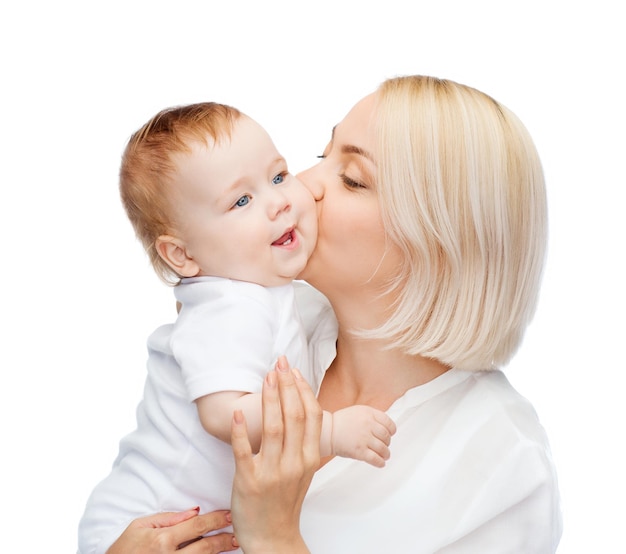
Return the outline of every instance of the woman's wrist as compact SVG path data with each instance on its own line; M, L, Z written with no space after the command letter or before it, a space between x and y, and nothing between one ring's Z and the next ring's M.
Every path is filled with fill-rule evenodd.
M260 541L247 547L244 544L243 551L247 554L311 554L303 539L300 535L284 540L278 539L274 536L269 542Z

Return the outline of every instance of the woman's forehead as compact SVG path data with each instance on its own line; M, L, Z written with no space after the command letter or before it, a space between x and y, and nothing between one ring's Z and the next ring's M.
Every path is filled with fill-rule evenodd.
M337 140L340 143L348 143L358 147L365 151L372 151L372 147L366 145L373 144L374 136L373 127L375 113L376 93L372 93L357 102L344 118L344 119L333 128L331 141Z

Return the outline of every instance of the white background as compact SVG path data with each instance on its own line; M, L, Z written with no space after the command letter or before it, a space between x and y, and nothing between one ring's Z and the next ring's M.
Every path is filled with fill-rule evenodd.
M530 129L543 159L549 190L551 238L540 307L519 354L507 370L510 379L534 404L550 437L561 483L565 529L559 553L624 552L624 467L624 334L625 144L624 21L617 1L373 1L128 1L120 2L6 2L0 10L0 171L1 355L0 416L1 433L0 476L2 552L74 552L77 523L89 491L109 470L120 437L133 428L135 407L141 395L145 368L145 340L152 329L175 316L172 294L153 273L123 214L117 191L118 160L129 135L162 107L210 99L235 105L265 125L294 172L314 163L329 137L330 129L352 105L390 75L420 73L450 78L484 90L516 112Z

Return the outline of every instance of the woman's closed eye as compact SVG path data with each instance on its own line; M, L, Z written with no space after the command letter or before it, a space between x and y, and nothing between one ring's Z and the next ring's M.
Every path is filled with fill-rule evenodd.
M346 187L353 189L363 189L367 188L365 185L351 178L344 174L341 174L340 177Z

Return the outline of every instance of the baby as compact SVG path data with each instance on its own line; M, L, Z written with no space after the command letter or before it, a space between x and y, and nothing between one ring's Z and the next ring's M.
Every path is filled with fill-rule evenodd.
M258 451L261 438L261 386L266 374L283 354L316 391L324 375L315 375L309 370L307 340L296 307L293 280L300 274L315 246L317 233L316 203L307 188L288 172L287 165L263 127L230 105L201 103L161 111L132 136L124 153L120 175L121 197L130 220L158 275L173 286L180 312L175 323L160 327L148 338L148 371L143 399L137 410L137 429L123 439L112 471L92 492L79 526L79 553L104 553L133 519L160 511L180 511L196 505L203 511L229 508L234 464L229 441L233 410L244 411L253 448ZM378 467L384 466L395 424L385 413L366 406L354 406L332 413L324 412L320 447L322 456L338 455L362 460Z

